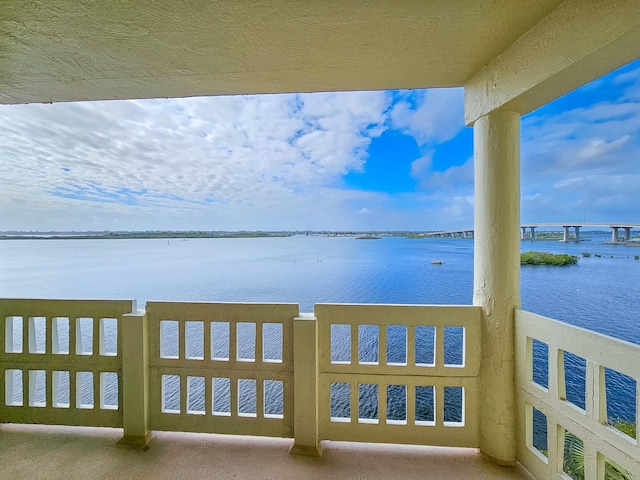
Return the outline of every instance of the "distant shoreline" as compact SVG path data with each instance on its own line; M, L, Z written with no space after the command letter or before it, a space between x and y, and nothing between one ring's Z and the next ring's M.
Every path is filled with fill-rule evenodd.
M29 232L23 231L6 231L0 232L0 240L88 240L121 239L165 239L228 238L232 239L245 238L277 238L299 236L344 237L354 237L358 239L379 239L383 237L402 237L414 239L421 239L430 238L429 234L433 231L320 231L301 231L119 231L115 232L109 231L33 231ZM561 232L538 232L538 240L555 240L563 238ZM630 245L637 245L633 241Z
M129 232L127 233L84 234L75 235L71 234L51 234L29 235L4 235L0 236L0 240L90 240L113 239L180 239L203 238L277 238L294 236L290 233L245 232L228 232L220 233L198 232Z
M423 232L391 231L322 231L303 230L299 231L115 231L33 231L29 232L21 231L0 231L0 240L46 240L69 239L80 240L91 239L178 239L201 238L277 238L299 236L348 237L371 239L378 239L382 237L402 237L415 235Z

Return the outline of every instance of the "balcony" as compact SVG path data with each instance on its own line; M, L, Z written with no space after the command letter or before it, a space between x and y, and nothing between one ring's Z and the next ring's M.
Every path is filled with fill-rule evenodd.
M4 464L11 464L12 478L28 478L41 467L58 468L85 454L92 460L78 468L111 475L156 467L160 478L174 470L196 474L209 463L241 477L291 478L299 476L360 474L368 478L410 478L441 470L434 478L529 478L523 468L499 467L480 456L479 427L483 414L479 376L482 350L480 331L482 308L471 306L354 305L317 304L314 314L301 315L296 304L258 304L147 302L146 311L137 311L133 301L45 300L1 300L0 363L5 386L0 393L0 420L3 425ZM605 369L614 370L638 382L640 347L522 311L516 311L516 377L517 443L517 460L538 479L562 477L565 436L578 436L584 445L584 478L604 478L605 467L639 476L640 466L637 440L615 428L607 419ZM586 359L586 405L584 410L567 400L563 360L565 351ZM546 346L547 381L540 380L539 355L540 346ZM116 443L144 448L132 451L115 447ZM392 343L400 347L400 356L387 348ZM374 347L365 353L360 344L366 341ZM16 424L44 424L58 427L22 426ZM459 344L459 356L447 351ZM111 427L72 429L67 426ZM446 336L458 332L455 340Z

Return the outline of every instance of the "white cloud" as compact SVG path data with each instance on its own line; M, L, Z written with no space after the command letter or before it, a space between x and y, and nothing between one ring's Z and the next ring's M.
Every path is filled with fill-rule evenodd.
M473 224L473 159L441 171L444 156L440 146L456 137L464 127L462 89L401 92L361 92L126 101L44 105L0 106L0 223L3 229L212 229L398 229L467 228ZM607 100L559 111L552 105L524 117L522 132L522 221L535 219L564 221L576 214L606 221L614 210L626 221L636 221L640 190L640 68L587 86L589 98L596 98L602 88ZM372 140L388 129L396 129L415 138L421 153L408 173L418 181L419 191L411 194L392 194L344 189L343 175L364 170ZM397 160L391 151L389 162Z
M432 161L433 151L428 151L423 156L416 160L411 163L411 176L418 179L429 175L431 171L432 167Z
M419 145L442 143L452 139L464 128L464 113L463 90L459 88L451 88L449 89L433 89L424 91L421 95L416 95L417 99L415 108L407 100L399 102L394 106L391 112L391 127L401 130L415 138Z
M618 75L611 81L615 85L624 87L622 99L632 101L640 101L640 67L639 67Z
M546 189L544 194L538 193L532 196L525 195L523 205L523 221L528 221L539 218L543 221L555 222L566 221L581 221L585 218L590 222L611 222L615 221L628 222L638 221L638 213L637 206L640 202L640 174L626 174L622 175L613 173L571 177L552 183L550 189Z
M631 139L630 135L625 135L609 142L598 138L590 140L577 151L575 157L580 160L588 161L601 158L610 153L619 151Z
M5 228L81 228L85 221L98 228L101 222L109 229L112 216L132 221L121 220L122 228L135 228L134 218L147 219L142 224L164 223L159 218L166 217L194 228L205 221L207 228L249 228L260 222L260 213L290 212L292 219L300 220L302 206L319 218L318 205L332 204L326 194L344 173L362 168L371 138L382 133L390 98L385 92L361 92L355 94L341 93L101 102L66 104L2 106L0 110L0 151L2 175L0 179L0 206ZM241 220L229 217L234 212Z
M587 174L604 173L614 168L618 171L627 171L633 174L637 169L637 159L640 152L640 103L616 103L611 101L551 114L533 114L523 120L523 181L535 180L536 177L547 176L557 179L566 175L575 176L576 172Z
M425 185L445 190L460 190L464 191L473 190L474 180L474 164L473 157L469 157L463 165L455 165L443 171L437 171L424 180Z
M463 228L468 228L472 226L473 222L469 222L469 219L473 219L473 213L474 201L473 196L456 196L449 198L444 208L444 215L448 216L455 224L467 223Z
M522 179L523 191L522 220L565 221L586 218L591 221L611 221L615 219L634 222L638 220L638 211L634 206L640 202L639 179L640 159L640 67L621 73L614 73L580 89L576 98L584 100L581 106L559 111L553 103L523 118Z

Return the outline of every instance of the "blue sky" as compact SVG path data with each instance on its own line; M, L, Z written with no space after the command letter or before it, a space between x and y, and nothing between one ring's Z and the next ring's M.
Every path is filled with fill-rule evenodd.
M467 228L473 225L473 130L463 125L463 89L428 90L222 97L0 106L0 220L3 230L306 230L428 230ZM522 222L640 222L640 61L636 61L523 117L522 124Z

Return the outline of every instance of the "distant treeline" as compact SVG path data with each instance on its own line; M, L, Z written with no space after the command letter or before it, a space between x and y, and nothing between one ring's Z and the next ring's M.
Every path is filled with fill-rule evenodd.
M35 235L29 234L1 235L0 240L17 240L28 239L35 240L58 239L147 239L160 238L164 239L209 238L250 238L273 237L287 237L295 234L287 232L218 232L196 231L146 231L144 232L110 232L70 234L66 233L44 233Z
M251 238L274 237L288 237L297 235L316 236L352 236L359 237L396 236L416 236L422 232L392 231L85 231L81 232L57 231L38 232L10 231L0 232L0 240L27 239L116 239L181 238Z

